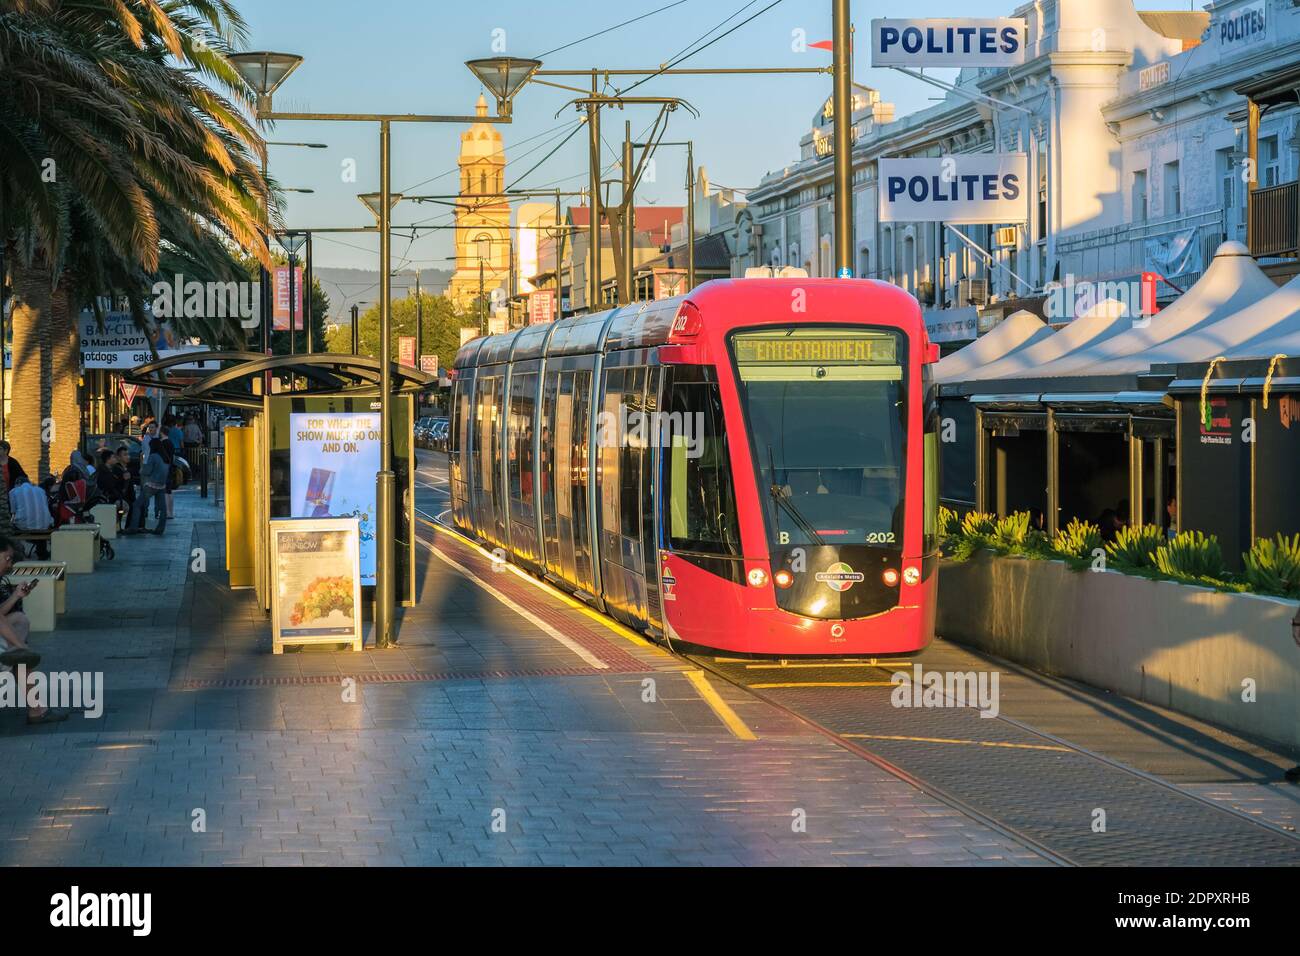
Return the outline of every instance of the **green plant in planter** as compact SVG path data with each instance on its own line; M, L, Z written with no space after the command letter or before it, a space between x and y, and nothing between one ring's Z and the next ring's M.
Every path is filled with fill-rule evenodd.
M1254 590L1292 597L1300 597L1300 533L1288 539L1279 533L1274 539L1257 539L1250 552L1243 555L1245 567L1244 576Z
M964 516L961 525L961 534L967 537L991 537L994 533L998 519L995 515L976 511L972 511Z
M1161 573L1174 578L1205 583L1223 583L1226 573L1222 552L1216 537L1197 531L1190 531L1182 533L1156 550L1154 556L1154 564Z
M1089 522L1073 518L1064 529L1058 531L1052 543L1053 549L1058 553L1069 558L1084 560L1090 560L1097 549L1102 549L1104 544L1099 527Z
M944 506L939 507L937 517L937 530L940 538L949 537L958 531L960 523L957 513L953 510Z
M993 537L998 543L1011 550L1018 550L1024 547L1029 534L1031 515L1027 512L1019 512L997 520L993 530Z
M1166 543L1166 535L1160 527L1151 525L1133 527L1124 527L1119 530L1114 540L1106 546L1107 554L1114 563L1123 567L1138 569L1154 568L1155 564L1154 552Z

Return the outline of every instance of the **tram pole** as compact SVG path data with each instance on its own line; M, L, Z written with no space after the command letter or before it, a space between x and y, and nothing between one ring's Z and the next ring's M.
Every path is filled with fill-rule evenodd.
M852 205L852 159L851 28L849 0L833 0L833 105L834 169L834 242L835 274L842 277L852 276L853 246Z

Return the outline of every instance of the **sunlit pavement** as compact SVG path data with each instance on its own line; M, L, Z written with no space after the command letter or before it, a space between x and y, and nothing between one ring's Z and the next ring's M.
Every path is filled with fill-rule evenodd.
M719 681L714 692L755 739L743 739L704 697L688 663L615 635L582 613L536 592L529 620L494 596L528 586L481 564L475 582L421 544L421 605L404 613L400 648L385 651L270 654L270 630L247 593L225 585L221 511L186 489L165 537L121 540L117 560L71 582L59 632L34 639L49 670L103 671L107 685L103 717L31 729L16 712L0 713L0 755L7 770L0 798L0 862L7 864L753 864L917 863L962 865L1047 863L1041 855L865 761L781 711ZM197 553L206 557L206 571L191 571ZM435 545L453 561L451 539Z
M72 581L58 632L33 638L48 670L102 671L106 688L103 716L29 728L18 711L0 711L0 753L7 770L0 794L0 864L860 864L1037 865L1077 861L1159 862L1159 835L1128 839L1121 819L1108 844L1086 843L1089 788L1125 782L1118 800L1242 847L1244 858L1290 862L1286 833L1244 823L1246 815L1295 828L1298 789L1276 783L1287 758L1173 714L991 661L941 641L921 658L929 667L1001 671L1003 719L987 722L970 713L927 716L947 729L927 735L920 720L896 734L886 725L898 715L879 709L893 665L840 667L831 683L814 668L676 657L624 634L493 564L484 554L422 521L418 538L419 606L403 611L399 647L383 651L270 653L270 628L248 591L231 591L225 582L221 509L187 488L165 536L120 540L116 560ZM422 451L416 507L434 517L446 508L445 458ZM1153 802L1150 784L1110 764L1167 779L1178 787ZM863 755L868 751L904 773L890 773ZM989 748L988 738L1029 745Z

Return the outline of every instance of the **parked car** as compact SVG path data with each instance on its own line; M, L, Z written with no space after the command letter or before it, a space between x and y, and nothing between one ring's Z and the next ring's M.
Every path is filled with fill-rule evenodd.
M438 419L430 432L431 440L431 447L435 450L446 452L448 449L450 429L450 422L446 419Z
M416 447L421 448L426 448L431 447L430 442L430 431L437 420L432 415L419 418L414 427L414 439Z

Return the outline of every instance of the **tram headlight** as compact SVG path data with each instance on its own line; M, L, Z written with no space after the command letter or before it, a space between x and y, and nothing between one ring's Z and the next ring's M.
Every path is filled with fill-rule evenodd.
M773 576L774 583L778 588L785 589L791 587L794 582L794 578L792 572L784 568L776 571Z
M754 587L762 587L767 584L768 576L764 570L760 568L751 568L747 575L749 584Z
M913 586L919 583L921 579L921 570L916 566L907 566L903 572L903 580L908 586Z
M894 587L898 585L900 577L899 573L896 569L888 568L882 573L882 579L886 586L890 587Z

